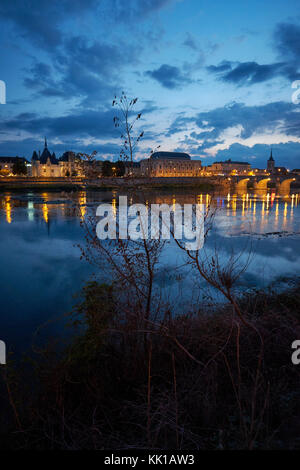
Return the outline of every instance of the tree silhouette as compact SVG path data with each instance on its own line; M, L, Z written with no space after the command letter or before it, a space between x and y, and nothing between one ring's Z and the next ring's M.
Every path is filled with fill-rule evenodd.
M22 175L26 175L27 173L27 168L25 162L21 159L18 158L14 163L12 169L12 173L15 175L21 174Z
M125 161L129 161L132 167L134 153L139 142L144 135L144 131L139 132L135 130L135 125L137 121L142 117L142 113L138 113L134 116L133 109L137 102L138 98L128 99L123 91L120 98L115 97L112 103L112 107L117 107L119 111L119 116L115 116L113 119L115 127L120 129L121 132L122 146L120 153L120 159Z

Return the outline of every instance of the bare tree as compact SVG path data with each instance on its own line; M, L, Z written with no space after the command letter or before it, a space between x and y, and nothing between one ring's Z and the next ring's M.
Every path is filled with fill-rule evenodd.
M121 133L122 145L120 153L120 159L125 161L129 161L132 169L133 163L133 156L139 142L142 138L144 134L144 131L136 131L135 126L137 122L141 117L143 113L139 112L135 115L133 113L133 109L138 100L138 98L129 99L123 91L120 98L115 97L112 103L112 106L117 108L119 112L119 115L114 117L113 119L115 127L120 129Z

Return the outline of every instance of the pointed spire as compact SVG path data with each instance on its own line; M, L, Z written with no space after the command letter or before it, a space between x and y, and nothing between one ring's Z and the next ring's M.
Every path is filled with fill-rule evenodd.
M47 140L45 136L45 148L47 148Z
M35 161L39 159L37 158L39 158L37 153L34 149L32 156L32 160Z

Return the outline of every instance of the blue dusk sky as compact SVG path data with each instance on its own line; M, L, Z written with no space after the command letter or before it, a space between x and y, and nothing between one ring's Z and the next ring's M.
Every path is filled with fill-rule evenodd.
M86 152L97 150L100 159L118 159L121 139L113 125L112 99L124 90L129 97L139 97L135 110L143 112L139 125L145 133L135 156L137 160L149 156L150 151L160 145L161 150L184 151L208 164L215 160L230 158L249 162L256 167L265 167L271 146L277 164L293 168L300 168L300 104L292 100L293 82L300 79L300 0L214 0L1 0L0 7L1 64L0 79L6 82L6 104L0 104L1 122L0 155L17 155L31 158L33 150L42 150L44 137L48 137L48 148L59 156L66 150Z

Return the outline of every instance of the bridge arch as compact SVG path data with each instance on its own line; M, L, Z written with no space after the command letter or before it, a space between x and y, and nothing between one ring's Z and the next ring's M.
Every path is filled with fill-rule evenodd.
M288 178L282 181L277 181L277 189L279 193L284 194L289 194L290 192L290 186L293 181L295 181L295 178Z
M235 189L238 191L247 191L247 189L249 178L243 178L235 183Z
M267 190L268 184L268 183L270 180L270 178L264 178L257 181L257 179L254 183L254 189L257 190Z

